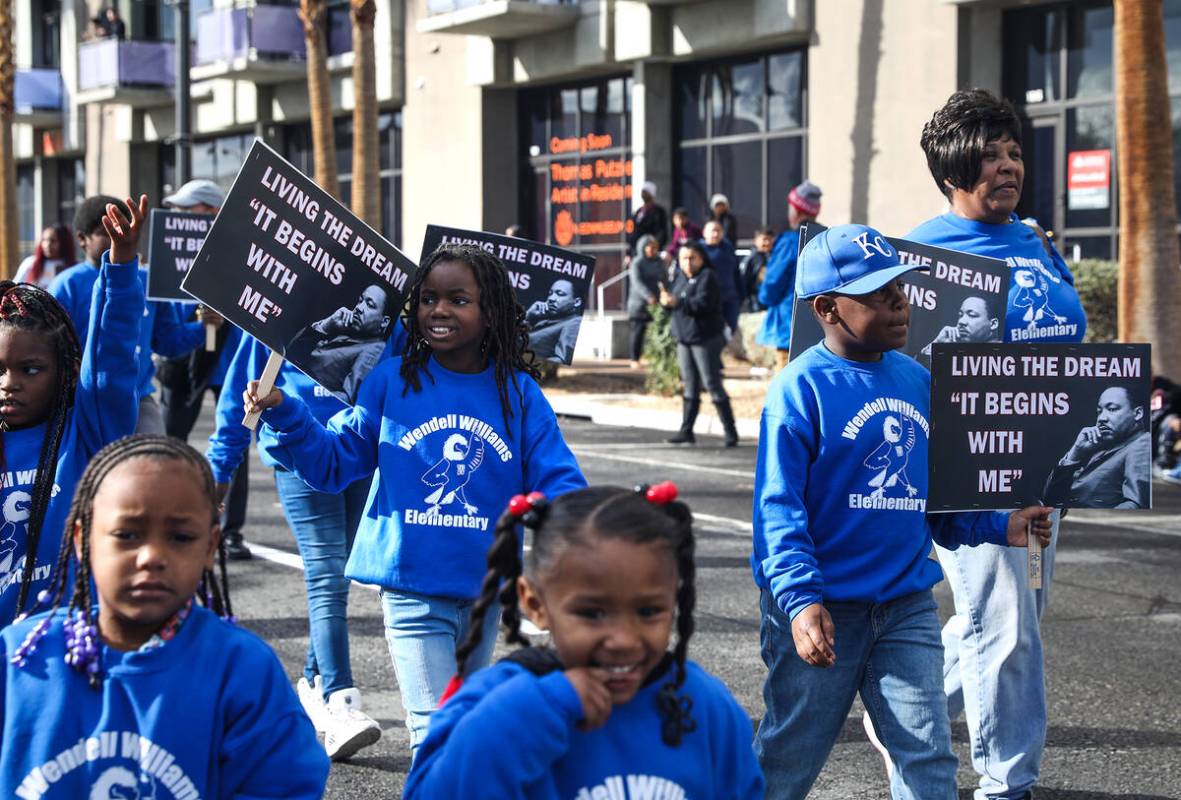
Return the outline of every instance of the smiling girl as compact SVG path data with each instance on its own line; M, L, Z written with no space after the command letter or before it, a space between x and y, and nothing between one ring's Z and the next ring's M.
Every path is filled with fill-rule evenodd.
M404 356L381 363L362 384L356 404L322 425L310 414L304 401L275 390L260 400L255 381L244 392L245 408L264 410L260 446L267 456L320 492L340 492L359 478L373 475L373 483L345 572L347 578L380 587L387 638L415 753L454 669L456 644L466 636L497 514L513 495L533 486L556 494L582 487L586 483L559 429L554 412L536 384L536 371L526 359L527 327L503 262L479 248L467 245L444 245L426 258L409 294L406 316L409 340ZM473 670L489 662L493 636L487 635L484 646L469 658Z
M48 293L31 285L0 281L0 506L3 510L3 524L0 528L0 626L8 625L50 581L70 497L86 463L94 453L109 442L134 430L138 413L136 341L144 307L143 288L137 276L136 248L147 208L146 195L137 206L129 198L130 219L111 204L102 220L111 248L101 254L101 267L91 298L87 344L83 351L66 310Z

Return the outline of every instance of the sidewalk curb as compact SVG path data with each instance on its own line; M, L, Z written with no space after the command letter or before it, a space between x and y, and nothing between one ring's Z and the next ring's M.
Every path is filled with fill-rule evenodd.
M675 432L680 429L681 416L678 412L655 409L630 407L625 401L642 395L610 394L550 395L546 395L556 415L586 419L594 424L621 427L633 427ZM700 413L694 430L696 434L720 436L724 433L719 419L713 414ZM739 418L735 421L740 438L749 441L758 440L759 420ZM605 402L602 398L610 398L616 402Z

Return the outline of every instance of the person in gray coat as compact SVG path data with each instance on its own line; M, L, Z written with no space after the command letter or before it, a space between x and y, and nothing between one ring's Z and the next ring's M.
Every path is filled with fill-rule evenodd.
M647 326L653 320L648 308L657 302L662 284L667 284L667 268L660 254L660 244L656 237L645 234L637 243L637 255L631 259L629 267L629 287L627 305L630 333L629 341L631 365L633 369L639 368Z

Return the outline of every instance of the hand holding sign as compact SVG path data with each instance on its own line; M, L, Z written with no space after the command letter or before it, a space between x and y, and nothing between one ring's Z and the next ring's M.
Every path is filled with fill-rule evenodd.
M1043 547L1049 546L1052 534L1051 508L1036 505L1026 507L1013 512L1009 515L1006 534L1008 544L1012 547L1025 547L1033 545L1035 541Z
M130 197L125 200L131 218L126 217L115 204L108 204L106 213L102 218L102 224L111 240L110 257L111 263L126 263L137 257L137 247L148 210L148 197L144 194L137 205Z

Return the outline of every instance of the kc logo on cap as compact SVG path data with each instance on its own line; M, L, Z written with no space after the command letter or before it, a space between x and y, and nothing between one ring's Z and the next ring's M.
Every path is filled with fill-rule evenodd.
M873 228L862 225L843 225L826 229L809 241L800 254L796 278L796 295L801 299L832 292L848 295L862 295L874 292L906 272L930 268L901 263L898 253L883 234Z

